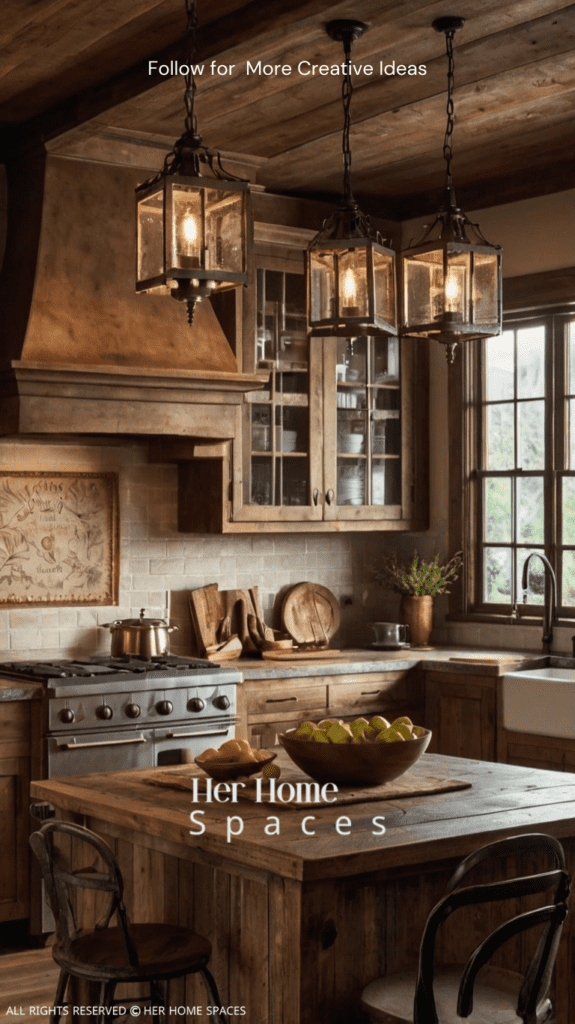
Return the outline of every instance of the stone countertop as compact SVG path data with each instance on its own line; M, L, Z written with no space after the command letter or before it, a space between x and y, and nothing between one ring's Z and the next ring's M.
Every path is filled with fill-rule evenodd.
M40 699L43 695L44 689L42 684L37 682L27 682L15 680L4 680L0 679L0 702L31 700Z
M533 652L461 647L438 647L429 649L410 648L394 651L350 649L333 658L302 660L241 659L232 663L242 674L244 681L262 679L276 679L300 677L331 676L405 670L423 666L428 670L481 675L500 676L516 668L519 662L525 668L535 668L547 665L549 656Z

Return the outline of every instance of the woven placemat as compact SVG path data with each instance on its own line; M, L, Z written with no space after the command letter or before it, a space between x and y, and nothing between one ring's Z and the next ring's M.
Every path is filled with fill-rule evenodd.
M338 785L337 801L337 805L379 800L391 800L444 793L471 788L471 783L461 780L440 778L423 774L414 767L392 782L367 787ZM189 765L180 765L170 769L156 769L142 774L142 780L153 785L188 791L194 789L193 778L197 779L197 793L203 795L206 791L206 776L196 768ZM238 798L254 802L260 798L261 803L270 802L269 784L262 780L259 787L254 777L243 787L237 786ZM284 803L276 797L273 807L300 808L326 806L325 799L305 799L305 795L312 795L313 790L306 789L302 799L297 799L297 790L292 799ZM296 783L306 783L310 788L313 784L312 780L285 769L280 779L276 780L276 792L281 783L290 783L295 787Z

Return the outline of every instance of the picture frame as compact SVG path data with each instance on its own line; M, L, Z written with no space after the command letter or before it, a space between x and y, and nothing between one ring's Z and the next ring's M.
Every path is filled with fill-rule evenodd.
M6 471L0 472L0 607L15 607L113 605L118 604L119 564L119 505L117 473Z

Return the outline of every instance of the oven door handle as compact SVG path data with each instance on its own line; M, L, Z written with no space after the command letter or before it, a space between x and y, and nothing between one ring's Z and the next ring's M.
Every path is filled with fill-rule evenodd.
M165 734L167 738L193 738L203 736L209 736L224 735L229 732L229 728L225 729L211 729L193 732L185 732L169 731Z
M98 741L82 742L78 742L74 739L70 742L59 743L58 745L70 750L85 748L89 748L103 746L111 746L141 743L147 742L146 737L142 735L137 737L125 739L107 739Z

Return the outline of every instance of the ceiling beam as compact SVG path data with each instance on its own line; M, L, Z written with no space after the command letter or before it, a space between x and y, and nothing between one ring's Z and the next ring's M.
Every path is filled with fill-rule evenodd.
M5 122L0 125L0 135L3 139L0 159L4 159L11 149L22 148L32 137L45 143L100 116L112 108L158 86L158 78L148 73L148 59L158 60L160 64L183 60L185 56L186 39L182 38L133 65L103 84L80 92L46 111L17 125ZM244 6L225 17L201 26L197 33L197 61L201 63L221 53L224 41L226 50L264 33L283 30L300 20L322 14L326 7L324 0L274 0L273 4L262 5L260 0L252 0Z

